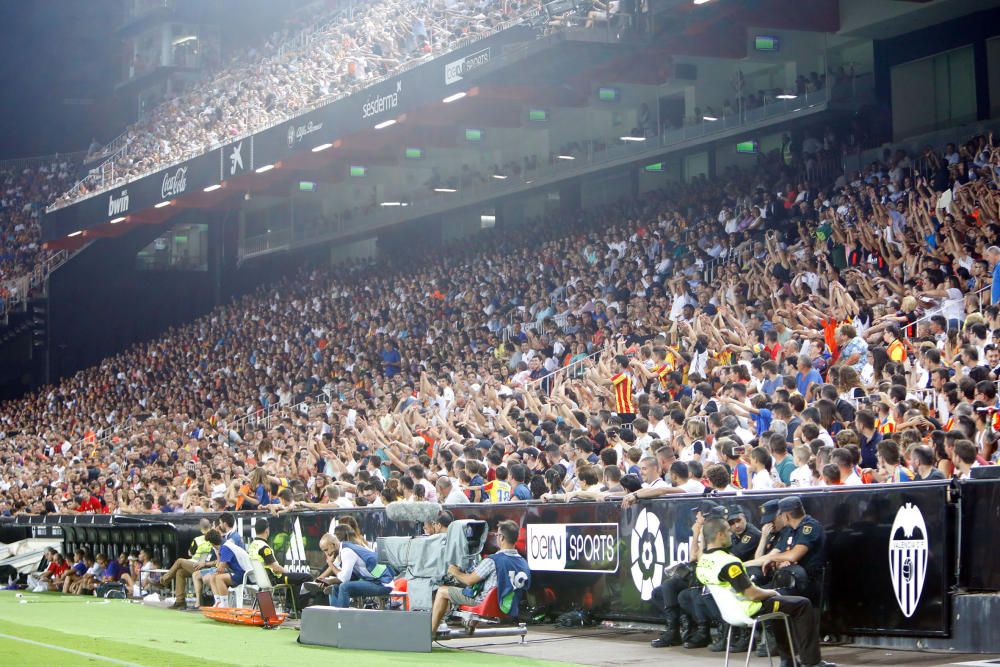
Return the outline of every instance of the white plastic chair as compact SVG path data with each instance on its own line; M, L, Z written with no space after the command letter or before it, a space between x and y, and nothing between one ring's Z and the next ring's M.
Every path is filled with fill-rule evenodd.
M244 573L243 583L237 586L230 586L228 591L227 602L230 608L245 608L245 596L248 585L252 590L257 586L256 582L259 580L254 570ZM264 581L269 581L265 576Z
M245 575L244 580L244 586L252 595L260 591L269 591L276 592L283 589L287 590L286 603L286 607L297 613L299 610L295 608L295 600L291 585L287 584L283 584L273 585L267 569L263 562L258 560L252 560L252 570ZM242 595L238 598L242 601Z
M729 665L731 637L733 627L750 627L751 631L745 667L749 666L751 657L755 649L754 640L755 632L758 624L770 620L779 620L784 622L788 640L788 644L795 664L799 663L796 647L793 639L788 615L780 611L751 617L746 614L742 603L731 588L710 585L708 588L725 622L730 626L727 637L725 663L726 667ZM773 667L773 658L768 647L768 655L769 663ZM766 626L761 626L762 631L766 639Z

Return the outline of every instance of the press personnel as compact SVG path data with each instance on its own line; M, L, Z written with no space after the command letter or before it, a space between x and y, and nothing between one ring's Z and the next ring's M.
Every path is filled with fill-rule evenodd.
M301 614L301 604L300 589L302 584L312 579L311 575L304 573L289 572L278 562L271 547L268 543L269 531L269 523L267 519L258 519L255 524L255 537L248 546L247 551L252 561L263 563L272 586L282 584L290 586L295 610Z
M806 597L779 595L777 591L757 587L750 580L743 563L730 551L733 543L731 528L726 520L719 518L707 519L702 529L705 548L697 563L696 576L700 582L722 594L734 595L747 616L754 617L780 611L788 615L799 658L803 667L837 667L832 663L823 661L820 653L818 628L815 623L812 603ZM785 632L775 632L782 667L793 667L794 663Z

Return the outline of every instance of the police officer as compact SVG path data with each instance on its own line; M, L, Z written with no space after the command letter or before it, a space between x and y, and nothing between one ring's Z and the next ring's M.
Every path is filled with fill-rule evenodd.
M779 533L772 549L752 563L760 565L765 573L773 573L774 585L784 591L808 596L816 605L819 601L819 586L823 567L826 561L825 530L817 520L806 514L799 496L786 496L779 501L774 523Z
M744 510L737 506L731 506L729 511L727 519L732 531L733 545L731 552L742 560L750 560L754 558L762 536L761 531L749 521Z
M823 661L820 654L818 630L814 618L812 603L805 597L779 595L777 591L757 587L751 582L744 565L732 552L732 536L730 526L726 520L713 518L705 521L702 531L706 548L699 558L696 570L698 580L713 590L713 594L734 595L748 617L753 617L779 611L788 615L799 658L803 667L836 667L831 663ZM778 648L782 667L792 667L794 663L785 633L778 633Z
M289 572L275 558L274 553L267 541L269 534L269 522L265 519L258 519L255 524L255 536L247 548L251 561L262 562L267 571L272 586L280 584L289 585L292 595L294 609L301 614L300 586L305 582L313 580L310 574Z

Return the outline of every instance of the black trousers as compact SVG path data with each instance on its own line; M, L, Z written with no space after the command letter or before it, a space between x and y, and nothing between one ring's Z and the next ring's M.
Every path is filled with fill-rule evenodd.
M702 625L714 622L719 623L723 622L721 614L714 600L710 594L705 594L702 586L684 589L679 596L680 607L691 616L695 623Z
M777 595L765 601L757 616L778 612L788 615L793 637L801 662L808 665L816 664L821 660L819 642L819 634L812 603L806 597ZM792 657L787 637L781 622L768 623L768 631L774 635L778 645L779 654L784 658Z
M290 586L295 608L300 614L302 610L302 599L300 595L301 585L305 582L314 580L311 575L304 573L287 572L277 577L278 581L275 583L282 584L287 584Z
M687 577L679 577L675 576L667 579L660 585L653 589L652 594L651 601L664 613L672 609L677 609L679 606L679 597L680 593L689 587L688 581Z

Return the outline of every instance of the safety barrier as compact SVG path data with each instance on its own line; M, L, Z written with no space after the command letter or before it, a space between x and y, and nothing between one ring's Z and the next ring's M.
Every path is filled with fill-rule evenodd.
M978 539L1000 497L999 480L977 480L952 484L947 482L804 489L799 492L806 510L824 526L827 553L822 598L824 634L943 637L952 631L951 590L957 579L984 589L1000 590L1000 578L991 564L996 538ZM487 520L493 528L499 520L516 520L522 528L518 546L530 562L533 584L525 605L531 615L584 608L603 618L657 622L658 614L651 602L653 589L663 581L668 567L688 560L694 510L704 501L700 496L685 495L642 502L625 510L616 502L468 504L449 507L458 518ZM0 521L0 534L9 539L19 530L41 537L62 537L65 551L81 547L112 554L141 547L149 548L163 565L181 553L197 530L198 519L214 515L197 513L135 516L80 515L35 517L20 516ZM270 517L272 545L281 564L293 571L317 571L325 565L318 541L344 515L356 517L366 538L419 534L420 526L389 521L383 508L288 513ZM772 491L721 495L712 499L726 506L743 508L752 523L759 523L761 503L788 493ZM248 539L255 519L267 513L238 513L238 528ZM954 548L960 527L962 536L976 534L977 540L963 539L959 549Z

